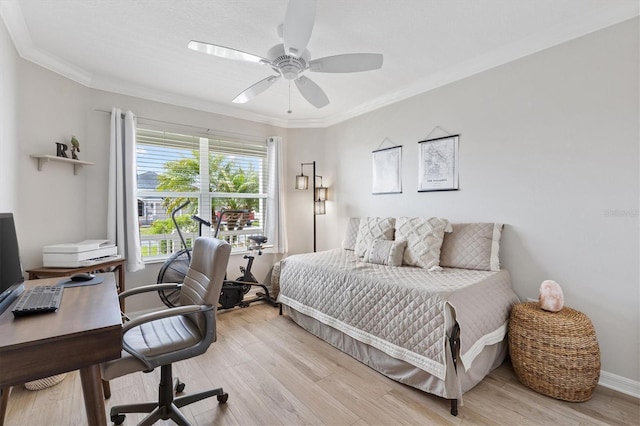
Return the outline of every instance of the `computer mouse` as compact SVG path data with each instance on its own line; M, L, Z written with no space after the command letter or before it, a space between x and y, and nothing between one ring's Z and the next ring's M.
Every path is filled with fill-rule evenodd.
M95 275L90 273L77 273L70 276L70 280L73 281L87 281L92 279L96 276Z

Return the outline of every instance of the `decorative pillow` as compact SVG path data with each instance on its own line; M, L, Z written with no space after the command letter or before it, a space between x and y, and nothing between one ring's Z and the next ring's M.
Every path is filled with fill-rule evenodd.
M407 244L405 240L393 240L375 239L370 245L364 256L364 262L392 266L402 266L403 255Z
M364 256L372 241L376 239L394 240L394 234L395 218L366 217L361 219L355 246L355 254L359 257L364 257Z
M429 218L413 217L415 218L403 217L397 218L396 235L396 240L407 240L407 246L404 253L403 264L420 267L431 270L439 270L440 252L445 232L451 232L451 224L445 219L433 217Z
M360 223L360 217L349 217L348 220L344 238L342 245L343 249L348 250L355 250L356 242L357 237Z
M500 271L499 250L499 246L503 224L497 223L461 223L459 224L452 224L453 232L446 235L442 246L440 262L441 266L459 268L493 271Z

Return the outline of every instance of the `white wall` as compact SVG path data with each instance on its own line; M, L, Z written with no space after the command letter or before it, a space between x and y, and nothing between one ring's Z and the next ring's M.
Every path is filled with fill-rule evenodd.
M16 91L16 70L18 58L15 49L2 20L0 20L0 138L0 212L15 212L17 204L16 186L7 183L14 181L18 152L17 136L16 109L17 96ZM22 225L16 221L16 227Z
M602 354L602 368L609 373L639 382L640 319L638 219L639 195L638 19L634 19L430 92L325 129L290 132L289 149L297 154L324 149L324 171L332 178L333 211L323 218L321 248L339 247L348 216L441 216L456 222L505 222L500 259L511 274L515 289L522 299L535 298L542 280L555 279L564 289L566 305L587 313L594 323ZM437 126L460 135L460 190L417 194L418 143ZM403 194L371 195L371 153L386 138L403 147ZM288 211L297 211L307 201L291 197ZM291 247L301 247L304 236L292 235ZM296 173L296 164L288 163L290 176ZM439 130L432 137L444 136Z
M324 186L331 186L332 180L331 174L336 167L332 164L328 164L325 158L328 145L325 139L323 130L289 129L287 139L287 169L285 173L287 232L290 253L313 252L313 229L314 209L312 187L312 166L308 165L303 167L303 174L309 177L309 190L295 190L295 176L301 173L301 163L309 163L316 162L316 175L322 176ZM316 217L317 241L318 251L327 247L327 232L326 221L331 220L332 214ZM331 212L332 202L327 201L326 205L329 212ZM321 180L317 179L318 185Z
M17 109L18 136L15 142L18 148L17 167L14 182L19 195L17 214L21 226L17 228L23 266L28 269L42 264L42 246L84 240L87 220L97 206L85 198L87 184L93 173L93 167L83 167L76 176L70 164L47 162L38 172L36 159L29 157L35 154L56 155L56 142L65 143L70 147L70 138L75 135L80 142L79 158L88 161L96 160L91 156L92 142L88 139L86 88L29 62L20 60L18 64Z

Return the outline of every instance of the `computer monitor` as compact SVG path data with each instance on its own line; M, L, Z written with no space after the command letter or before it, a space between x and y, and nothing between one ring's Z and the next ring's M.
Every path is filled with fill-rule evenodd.
M14 220L12 213L0 213L0 314L18 297L18 295L22 292L24 277L19 255L18 243Z

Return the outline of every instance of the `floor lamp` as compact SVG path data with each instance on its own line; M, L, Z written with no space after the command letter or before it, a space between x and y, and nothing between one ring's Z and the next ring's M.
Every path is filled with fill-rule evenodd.
M326 214L325 201L327 197L327 188L324 187L322 183L322 176L316 175L316 162L314 161L310 163L301 163L301 174L296 176L296 182L295 189L302 190L308 189L309 185L308 186L309 177L303 174L303 170L304 166L312 166L312 173L313 179L312 179L313 211L313 251L316 252L316 216ZM316 186L316 178L320 177L320 186Z

